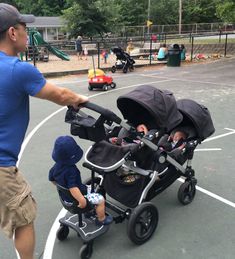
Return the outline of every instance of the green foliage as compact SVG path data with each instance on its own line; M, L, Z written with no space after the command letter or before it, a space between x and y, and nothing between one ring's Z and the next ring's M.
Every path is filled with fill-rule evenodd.
M119 1L120 8L119 12L119 16L117 22L121 25L131 25L129 26L136 25L145 25L147 20L147 4L146 6L147 1L145 0L141 0L137 1L135 0L131 0L127 1L123 0L121 1Z
M173 0L160 0L158 1L154 0L156 1L151 1L151 4L150 17L153 22L154 25L165 24L177 24L179 19L178 17L179 1Z
M189 23L208 23L217 22L219 21L215 14L216 14L216 4L217 0L210 0L212 1L204 0L193 0L195 1L190 0L186 0L184 1L183 2L183 16L182 23L188 24Z
M63 17L67 22L67 29L71 36L72 37L76 37L79 35L86 36L92 38L93 36L98 34L101 35L105 32L107 32L106 22L106 18L104 13L96 6L96 1L94 0L81 0L76 2L78 2L79 3L74 3L73 6L63 11Z
M231 23L235 23L235 1L233 0L226 0L217 4L216 9L216 13L217 17L218 17L224 22Z
M39 16L58 16L62 15L66 21L68 30L72 36L82 35L91 37L97 34L101 35L106 32L118 32L125 26L130 26L145 25L148 17L148 0L7 0L3 2L15 5L23 13L30 13ZM235 0L182 0L182 24L203 23L222 22L235 23ZM150 19L154 25L169 24L178 24L179 18L179 0L150 0Z
M33 14L36 16L59 16L62 14L62 10L67 6L65 0L15 0L13 1L9 1L7 2L12 2L11 4L15 5L22 13L28 13Z

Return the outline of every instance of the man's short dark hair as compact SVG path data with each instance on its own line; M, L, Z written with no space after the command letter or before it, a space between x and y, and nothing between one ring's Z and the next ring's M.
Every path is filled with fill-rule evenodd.
M0 42L6 38L6 34L7 30L4 30L6 31L0 32Z

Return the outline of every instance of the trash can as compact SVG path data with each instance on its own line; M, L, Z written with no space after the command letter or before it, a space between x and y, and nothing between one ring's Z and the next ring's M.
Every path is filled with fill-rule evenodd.
M168 49L168 57L167 66L174 67L180 66L181 60L181 53L180 46L178 44L175 44L171 45Z

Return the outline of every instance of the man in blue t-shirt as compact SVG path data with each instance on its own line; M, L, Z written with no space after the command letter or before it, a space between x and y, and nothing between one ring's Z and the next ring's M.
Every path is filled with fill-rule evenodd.
M17 57L18 53L25 52L27 41L26 23L32 23L36 18L32 15L23 15L14 7L4 3L0 3L0 226L6 235L10 238L14 237L15 246L20 255L20 259L32 259L34 251L35 241L34 227L33 223L36 216L36 205L31 193L31 189L16 166L21 146L25 136L29 121L29 96L32 96L51 101L61 105L71 105L76 108L81 103L85 102L89 99L84 96L76 94L68 89L58 87L46 81L42 74L34 67L30 64L20 61Z

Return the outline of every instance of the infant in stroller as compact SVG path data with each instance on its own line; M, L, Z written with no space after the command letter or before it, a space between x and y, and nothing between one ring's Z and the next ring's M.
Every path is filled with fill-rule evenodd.
M114 47L113 49L112 47L112 51L116 56L116 61L114 66L112 66L111 71L113 74L114 72L115 74L116 70L121 70L124 72L122 73L127 73L128 69L130 70L130 71L134 69L134 65L135 63L134 59L130 57L131 56L120 47Z
M192 202L196 192L196 184L195 173L192 167L192 163L195 147L214 132L214 128L209 111L205 107L190 99L183 99L176 101L173 94L169 91L161 90L148 85L141 86L117 99L117 106L124 118L124 121L111 111L88 102L83 107L96 111L100 115L98 119L69 110L65 119L71 124L71 133L85 139L91 140L95 142L86 152L83 166L90 169L93 173L91 181L95 183L98 190L104 194L110 196L113 200L106 197L106 207L115 214L113 218L116 224L128 219L127 234L131 241L139 245L147 241L153 235L158 223L158 211L155 205L150 201L174 182L178 177L182 177L186 180L180 187L178 193L178 199L184 205ZM127 133L124 145L113 145L109 140L117 136L122 138ZM147 130L143 129L139 132L137 129L140 124L144 124ZM179 130L181 139L176 144L173 142L179 135ZM172 153L174 150L178 150L177 157ZM128 181L126 176L132 176Z

